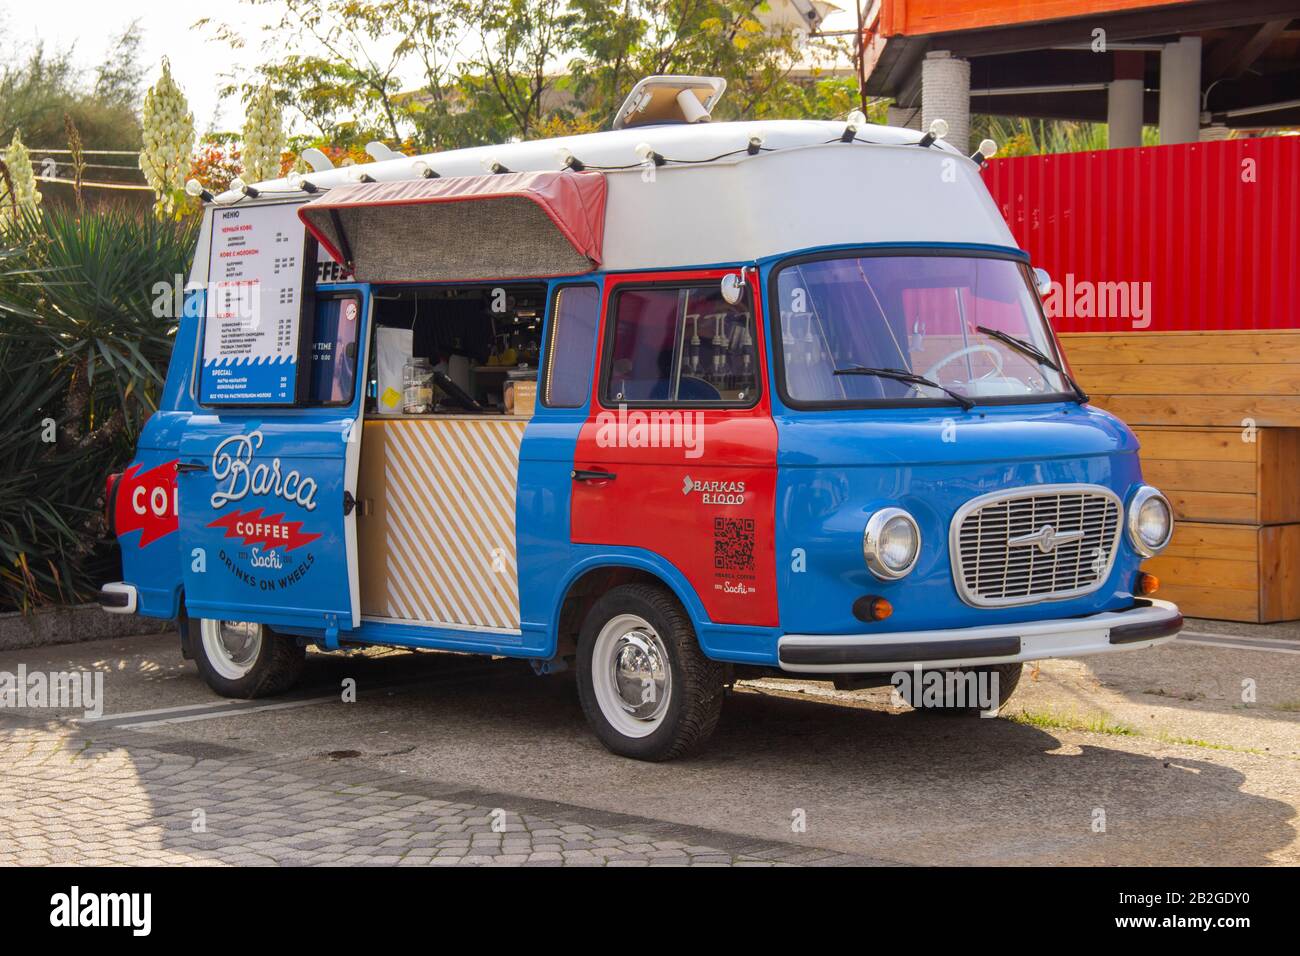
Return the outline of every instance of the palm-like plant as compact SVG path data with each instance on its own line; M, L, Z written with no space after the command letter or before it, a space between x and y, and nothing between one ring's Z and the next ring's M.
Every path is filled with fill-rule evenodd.
M176 316L153 306L174 300L160 285L170 288L188 264L197 228L193 219L177 223L110 209L78 217L71 210L42 209L29 212L3 234L8 251L0 251L0 560L0 609L85 598L111 569L114 557L101 539L100 509L105 475L128 461L141 425L156 406L176 326Z

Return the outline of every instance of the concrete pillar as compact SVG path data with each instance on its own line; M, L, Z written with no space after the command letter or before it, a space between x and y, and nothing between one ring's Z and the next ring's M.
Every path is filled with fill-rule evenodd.
M953 56L947 51L934 51L928 53L922 65L922 131L927 130L934 119L941 118L948 122L949 130L946 141L963 152L969 153L970 105L970 62Z
M1196 142L1198 138L1201 107L1201 37L1183 36L1178 42L1165 45L1161 51L1159 97L1159 115L1160 141L1161 145Z
M1107 88L1108 100L1108 148L1126 148L1140 146L1144 115L1144 54L1138 51L1117 51L1112 54L1113 78Z
M888 107L887 125L897 127L921 130L922 109L919 105L914 107L901 107L892 105Z
M1108 108L1107 115L1109 148L1126 148L1140 146L1142 141L1143 113L1143 81L1132 79L1112 80L1108 87Z

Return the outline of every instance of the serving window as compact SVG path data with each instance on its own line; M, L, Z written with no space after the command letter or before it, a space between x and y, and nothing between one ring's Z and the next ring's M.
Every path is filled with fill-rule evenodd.
M374 416L451 415L459 414L531 416L543 343L541 337L547 290L544 282L451 286L377 286L373 288L375 337L367 380L367 414Z

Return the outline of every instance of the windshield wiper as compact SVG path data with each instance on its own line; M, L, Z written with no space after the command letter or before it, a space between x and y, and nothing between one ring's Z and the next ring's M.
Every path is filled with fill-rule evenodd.
M846 368L835 369L833 375L867 375L894 380L914 385L926 386L943 391L967 412L977 404L970 398L925 377L903 369L875 368L859 366L851 366Z
M976 330L1005 344L1059 373L1071 387L1079 404L1084 404L1089 400L1089 396L1084 392L1079 384L1067 373L1063 367L1032 344L1000 330L993 329L982 325L976 325Z

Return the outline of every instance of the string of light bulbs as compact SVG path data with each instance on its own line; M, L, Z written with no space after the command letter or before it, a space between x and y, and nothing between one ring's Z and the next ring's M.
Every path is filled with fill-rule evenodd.
M567 147L559 147L555 152L562 170L581 172L589 170L605 172L671 165L694 165L711 163L742 154L753 156L765 152L774 152L795 147L768 147L761 133L750 136L745 146L705 158L693 159L674 159L659 153L647 142L638 143L633 149L640 161L621 165L601 165L584 163ZM232 205L246 198L257 198L262 195L316 194L334 188L318 185L295 171L286 177L291 190L260 190L237 178L230 183L230 189L240 194L236 198L218 204ZM844 131L837 137L825 141L822 145L838 142L849 144L860 143L866 145L895 145L862 138L857 133L869 123L862 110L853 110L847 116ZM949 133L949 124L941 118L936 118L915 146L927 149ZM985 138L969 158L982 167L998 150L997 144L991 139ZM497 175L514 172L495 156L489 154L479 160L486 173ZM217 203L217 199L195 178L186 183L186 193L207 202ZM422 178L429 179L442 177L425 159L415 159L412 164L413 171ZM362 169L352 166L347 175L355 184L376 183L375 179Z

